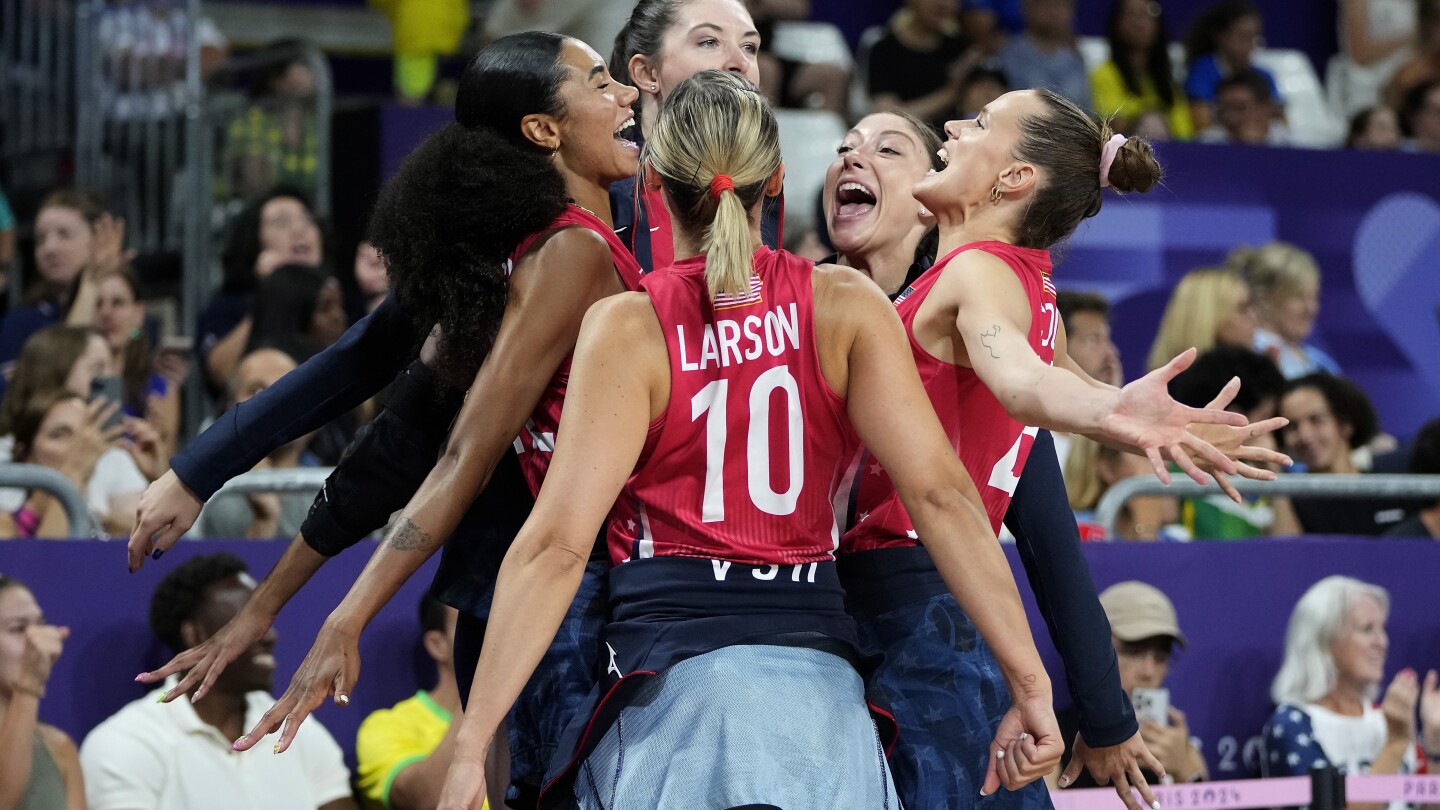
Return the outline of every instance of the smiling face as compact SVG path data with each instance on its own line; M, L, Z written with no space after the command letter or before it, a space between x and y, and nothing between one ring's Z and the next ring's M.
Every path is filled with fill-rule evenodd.
M866 252L882 243L894 244L918 229L922 232L926 226L920 215L920 205L911 194L914 186L932 167L932 156L910 122L895 114L881 113L868 116L847 133L826 173L822 202L832 243L840 254L846 256Z
M1019 123L1025 118L1043 116L1043 102L1031 91L1015 91L1005 94L984 108L975 119L948 122L945 126L946 141L942 150L942 158L946 165L943 171L927 175L914 187L914 198L938 216L943 212L957 213L984 202L997 182L1023 184L1027 171L1032 177L1037 170L1032 165L1017 160L1014 155L1022 135Z
M1277 296L1269 304L1270 316L1274 330L1286 341L1298 345L1309 337L1320 308L1319 301L1319 280L1302 281L1296 289Z
M25 633L30 626L45 624L44 615L34 597L28 589L19 585L11 585L0 590L0 689L8 698L10 686L18 680L21 670L23 654L26 646Z
M1292 456L1314 473L1352 472L1349 441L1353 428L1348 424L1340 421L1319 389L1307 386L1292 391L1281 398L1280 415L1289 420L1289 424L1283 430L1286 446Z
M1366 594L1356 598L1331 644L1330 649L1339 680L1362 692L1382 681L1388 646L1388 636L1385 628L1386 612L1373 596Z
M53 205L40 210L35 222L35 257L38 270L45 282L55 288L63 288L74 282L91 258L95 248L93 228L77 210L63 206Z
M261 210L260 241L263 250L278 252L284 259L275 265L260 264L270 270L279 265L291 263L318 266L322 260L322 243L319 228L311 211L298 198L282 196L269 200Z
M560 136L560 157L569 169L603 186L633 176L638 170L639 146L625 135L635 122L631 107L637 96L635 89L612 79L604 61L592 48L575 39L566 39L558 61L567 74L558 92L563 113L555 122Z

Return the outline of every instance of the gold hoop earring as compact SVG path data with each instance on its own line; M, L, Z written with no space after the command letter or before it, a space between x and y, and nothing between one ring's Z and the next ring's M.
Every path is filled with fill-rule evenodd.
M1002 198L1002 193L997 183L991 190L989 196L989 201L993 204L998 204Z

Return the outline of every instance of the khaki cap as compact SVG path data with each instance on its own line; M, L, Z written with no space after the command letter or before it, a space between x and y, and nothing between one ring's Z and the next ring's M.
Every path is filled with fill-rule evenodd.
M1171 601L1158 589L1146 583L1134 580L1119 583L1108 588L1098 596L1110 623L1113 635L1123 641L1134 642L1159 636L1169 636L1183 648L1187 646L1187 642L1179 627L1175 609Z

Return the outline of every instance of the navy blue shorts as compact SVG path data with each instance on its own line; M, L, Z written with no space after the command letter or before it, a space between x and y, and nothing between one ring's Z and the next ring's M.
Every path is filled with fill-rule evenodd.
M859 626L859 637L867 652L883 652L884 661L868 680L868 699L893 713L900 729L898 742L889 761L905 810L944 810L963 806L992 810L1053 810L1047 787L1041 780L1014 792L1004 790L982 800L979 794L989 760L989 747L1000 721L1010 706L1010 696L999 666L979 633L952 596L946 592L907 605L889 606L874 612L850 609Z

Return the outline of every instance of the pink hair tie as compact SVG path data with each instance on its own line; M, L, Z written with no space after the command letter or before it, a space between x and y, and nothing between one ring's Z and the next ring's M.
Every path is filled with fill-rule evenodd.
M1116 134L1103 145L1099 169L1099 187L1104 188L1111 186L1108 175L1118 152L1128 139L1124 134Z

